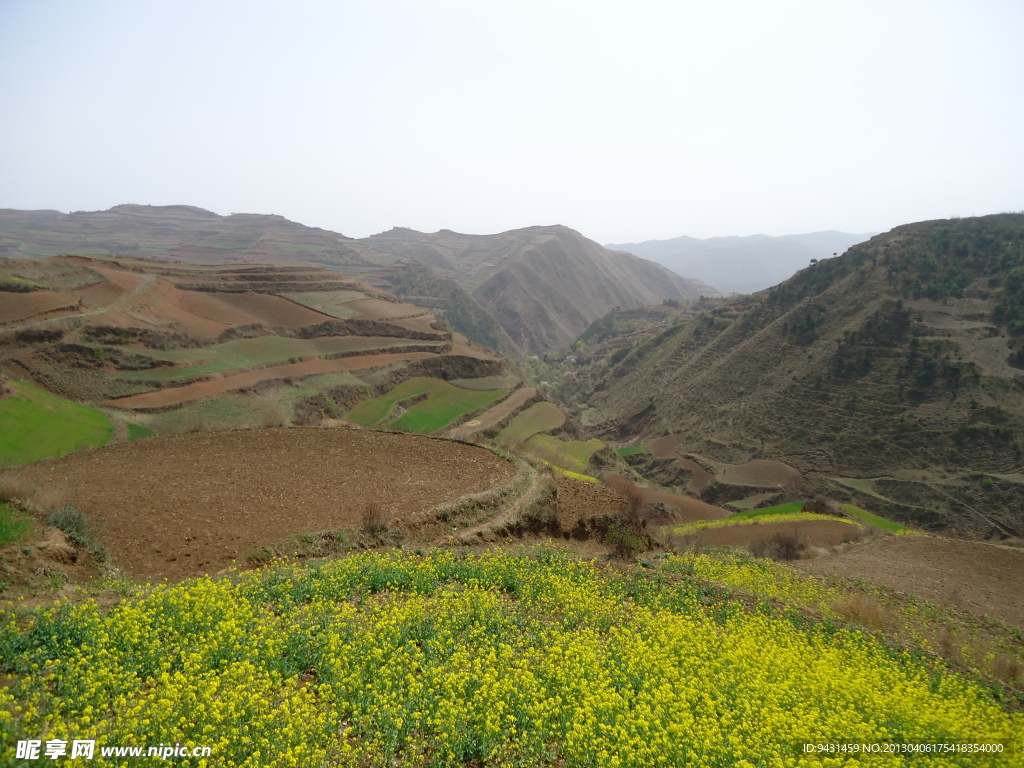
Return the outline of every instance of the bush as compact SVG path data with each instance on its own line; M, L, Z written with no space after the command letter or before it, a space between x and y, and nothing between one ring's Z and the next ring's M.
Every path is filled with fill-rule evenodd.
M604 544L611 548L613 556L626 560L631 560L638 554L647 550L650 546L650 541L647 536L634 533L621 524L613 524L608 530L604 538Z
M106 562L109 556L107 550L93 538L86 516L71 505L67 504L48 515L47 522L65 533L73 544L88 551L97 562Z
M748 544L748 550L753 557L768 559L790 561L799 559L806 548L806 544L802 536L795 532L791 533L777 533L768 539L759 539L752 541Z
M799 559L803 551L807 549L802 537L794 533L789 534L777 533L771 538L771 543L774 547L776 551L776 559L790 561Z
M604 539L604 543L611 548L614 556L624 559L632 559L637 554L651 548L651 539L647 532L646 506L641 487L624 478L614 477L609 479L608 487L620 494L624 500L624 505L613 518Z
M387 517L382 506L379 502L368 502L363 509L361 517L361 524L362 530L366 535L373 536L378 536L387 531L389 526Z

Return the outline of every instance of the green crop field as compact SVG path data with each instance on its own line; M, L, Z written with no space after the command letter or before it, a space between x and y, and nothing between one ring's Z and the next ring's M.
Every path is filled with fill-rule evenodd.
M909 532L910 529L855 506L841 503L840 507L850 515L862 523L891 532ZM731 516L726 520L735 520L787 515L801 512L806 502L793 502L775 506L748 510Z
M527 440L532 436L552 429L556 429L564 424L565 415L553 402L545 401L531 406L516 416L496 437L499 442L513 444Z
M337 290L339 291L282 293L280 295L302 305L331 316L341 319L361 316L359 311L345 305L349 302L368 297L364 292L352 290Z
M320 357L337 353L383 350L393 347L417 344L429 346L431 342L413 342L409 340L389 337L363 337L353 336L301 339L273 336L265 336L251 339L240 339L204 348L146 352L152 357L177 363L177 367L121 372L118 377L126 380L167 381L231 370L246 369L258 365L287 362L293 358L312 356Z
M911 529L850 504L841 504L842 509L855 518L868 525L885 530L893 532L911 532Z
M179 764L273 768L316 766L633 768L769 766L938 765L978 768L1017 765L1024 746L1024 716L990 689L929 653L887 646L873 633L837 627L828 586L766 563L702 556L670 557L651 565L650 572L623 573L548 551L532 557L435 551L427 554L369 552L308 566L281 565L214 580L206 578L142 589L107 608L90 601L18 609L0 621L0 725L0 763L14 766L17 741L92 738L97 749L129 743L210 746L209 759ZM929 743L1001 744L999 752L875 756L803 754L804 744ZM772 600L754 603L731 590L756 594L767 589ZM787 607L811 602L816 611L804 614Z
M762 508L757 508L738 513L729 517L730 520L737 519L745 519L778 515L785 514L794 514L802 511L805 502L794 502Z
M622 457L647 453L646 448L642 445L636 445L632 446L627 446L615 450L616 454Z
M13 380L8 383L14 394L0 401L0 462L12 465L20 465L63 455L78 450L105 445L113 435L113 426L108 417L101 412L72 402L27 383Z
M543 434L536 434L525 442L526 450L535 455L560 467L574 472L583 473L588 466L592 455L604 447L604 443L597 439L592 439L585 442L579 441L563 441L554 436Z
M387 419L396 403L402 400L426 394L428 398L414 405L388 426L398 429L427 435L443 428L457 417L483 407L505 394L504 390L473 391L459 388L439 379L418 376L403 383L385 395L363 403L352 409L346 418L357 424L370 427L379 425Z

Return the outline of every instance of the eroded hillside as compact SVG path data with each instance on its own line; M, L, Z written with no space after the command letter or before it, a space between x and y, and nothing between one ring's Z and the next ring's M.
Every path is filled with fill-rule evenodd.
M900 227L854 248L843 256L814 264L772 290L709 310L614 355L594 358L576 372L582 389L593 389L587 420L602 434L622 439L681 432L677 455L733 465L760 458L782 460L840 498L872 504L913 525L979 535L1018 536L1024 529L1024 369L1024 216L1006 214L975 219L928 222ZM712 483L704 495L722 503L725 487Z
M610 251L565 226L537 226L486 236L460 234L447 230L429 234L397 228L360 241L375 249L413 257L457 281L493 315L522 352L541 355L568 347L588 325L616 306L635 307L667 300L696 299L703 295L718 295L718 290L698 281L686 279L653 262L626 253Z

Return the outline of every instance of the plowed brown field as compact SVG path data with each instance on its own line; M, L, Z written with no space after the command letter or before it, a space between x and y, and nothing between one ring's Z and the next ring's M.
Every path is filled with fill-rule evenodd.
M713 520L730 516L732 512L685 495L663 492L638 485L645 503L661 503L673 509L676 520L683 522L695 522L701 520ZM606 482L612 483L625 481L624 477L611 473L604 473L601 478Z
M370 319L387 319L423 315L425 311L421 308L413 305L376 298L368 298L348 302L345 306L359 312L361 316Z
M289 428L194 434L149 439L82 452L18 469L25 482L66 493L98 529L98 540L110 549L112 562L134 579L175 580L223 570L264 547L300 533L324 531L357 524L367 502L377 501L396 524L413 513L467 494L480 492L509 482L515 474L513 465L484 449L464 444L407 435L348 429Z
M719 481L727 484L760 487L783 486L802 481L802 476L796 469L778 461L757 459L740 465L722 465L724 469L718 476Z
M677 458L676 450L685 435L681 433L667 435L662 437L652 439L647 442L647 448L655 458L661 459L670 458Z
M776 534L793 535L809 546L826 547L836 545L856 537L858 526L844 522L825 520L809 520L740 525L702 530L693 534L696 542L707 544L745 546L756 540L767 540Z
M465 434L473 434L485 431L496 426L513 413L525 402L536 396L536 389L531 387L524 387L517 390L504 400L484 413L478 419L465 423L461 428Z
M1024 551L983 543L921 535L911 536L892 536L866 542L819 559L800 561L794 565L802 570L818 574L834 574L854 578L861 578L938 603L946 604L980 615L987 615L1024 629Z
M331 316L321 313L280 296L256 293L223 293L216 296L217 300L253 317L257 321L273 327L298 328L334 320Z

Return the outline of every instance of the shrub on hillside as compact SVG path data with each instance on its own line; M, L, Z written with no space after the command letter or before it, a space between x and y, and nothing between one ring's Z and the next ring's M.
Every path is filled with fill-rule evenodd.
M385 511L380 503L375 501L366 503L361 515L361 526L364 533L369 536L379 536L388 530L389 525Z
M806 548L806 543L800 534L794 533L777 533L768 539L757 539L748 543L748 550L753 556L758 558L788 561L800 559Z
M91 528L85 515L69 503L47 515L47 522L65 533L73 544L88 551L91 556L98 562L106 562L109 556L107 550L93 536Z
M624 559L631 559L641 552L650 548L651 539L647 531L646 507L641 488L626 478L609 478L608 487L622 495L624 503L621 509L613 516L603 542L611 548L614 556Z

